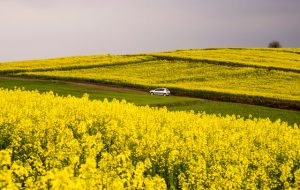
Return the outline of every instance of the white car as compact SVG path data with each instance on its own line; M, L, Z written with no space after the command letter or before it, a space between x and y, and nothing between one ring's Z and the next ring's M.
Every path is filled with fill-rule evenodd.
M167 96L171 95L170 91L166 88L156 88L158 89L151 90L148 92L152 95L160 95Z

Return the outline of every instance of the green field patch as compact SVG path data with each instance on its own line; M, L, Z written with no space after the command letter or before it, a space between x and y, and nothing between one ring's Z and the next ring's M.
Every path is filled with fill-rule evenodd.
M93 87L79 85L73 84L69 84L57 81L36 81L17 79L7 79L0 78L0 87L5 88L11 89L16 88L24 88L27 90L37 90L40 92L45 92L52 91L57 94L61 96L65 96L70 95L77 97L82 97L85 93L89 94L89 98L92 99L102 100L107 99L110 101L114 99L123 100L123 99L129 102L133 103L137 105L153 105L151 106L169 104L180 102L185 102L198 100L199 99L184 97L180 97L172 96L168 97L160 96L152 96L145 92L122 90L122 87L118 90L100 89Z
M162 107L166 106L169 110L176 111L188 111L193 110L196 112L205 112L210 114L233 115L238 115L247 118L251 115L256 118L269 118L273 121L280 119L289 123L289 124L300 123L300 111L295 111L278 109L251 105L234 103L213 101L195 98L181 97L169 96L171 97L156 96L152 96L146 93L125 91L121 89L119 90L103 90L92 87L86 87L73 84L68 84L57 81L36 81L17 79L6 79L0 78L0 88L6 88L10 89L17 88L24 88L28 90L37 90L40 92L45 92L52 91L61 96L66 96L71 95L77 97L82 97L85 93L89 94L89 98L93 100L102 100L107 99L110 101L114 99L123 100L139 105L148 105L156 107Z
M195 112L205 112L209 114L213 114L225 116L228 115L238 115L241 117L248 118L250 114L252 118L268 118L273 121L280 119L283 121L287 121L290 125L294 123L300 124L300 112L298 111L286 110L266 107L253 105L249 105L237 103L223 102L218 101L204 100L205 101L194 102L193 101L191 105L189 101L185 104L169 105L167 106L169 110L178 111L185 111L192 110Z

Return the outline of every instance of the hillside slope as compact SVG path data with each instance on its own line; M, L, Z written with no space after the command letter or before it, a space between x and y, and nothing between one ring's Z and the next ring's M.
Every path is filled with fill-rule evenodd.
M300 50L296 48L270 49L259 49L225 48L223 49L183 50L177 51L136 55L118 56L88 56L57 59L52 59L47 61L41 60L23 62L1 63L0 68L1 72L10 75L31 77L38 78L72 80L86 81L114 85L145 89L160 87L167 87L171 89L174 94L190 96L217 100L237 102L300 110Z

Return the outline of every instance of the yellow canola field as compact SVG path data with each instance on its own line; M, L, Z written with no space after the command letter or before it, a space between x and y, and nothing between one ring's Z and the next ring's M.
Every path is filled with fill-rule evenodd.
M118 64L123 64L137 62L142 62L147 60L152 59L151 56L137 55L113 55L115 56L107 55L96 55L92 56L79 56L67 57L47 59L34 60L22 61L12 62L8 62L0 63L0 73L5 73L22 72L26 71L45 70L51 70L70 69L87 68L100 66L104 66Z
M245 67L234 67L222 65L218 65L203 63L197 63L182 61L148 61L148 62L126 65L119 65L108 67L102 67L86 69L61 71L28 72L19 74L24 76L39 77L72 80L81 80L98 82L103 83L111 83L123 86L141 86L151 88L160 87L177 88L189 91L211 91L221 93L227 93L235 95L247 95L270 98L274 98L279 100L291 100L300 101L300 73L271 70L259 68Z
M179 50L170 52L166 52L156 53L154 55L165 57L174 58L181 58L189 60L203 61L218 62L224 63L230 65L234 64L248 66L261 67L274 68L288 70L298 72L300 71L300 48L245 48L219 48L215 49L213 48L211 49L201 49L183 50Z
M300 189L300 130L297 125L291 126L279 121L273 123L269 120L245 119L234 116L219 117L215 115L197 114L190 112L170 112L165 109L139 107L125 102L91 101L86 95L82 98L56 96L51 92L44 94L19 90L5 90L1 89L0 97L0 189L44 189L48 188L57 189L199 189L269 189L273 188L282 189L293 188Z

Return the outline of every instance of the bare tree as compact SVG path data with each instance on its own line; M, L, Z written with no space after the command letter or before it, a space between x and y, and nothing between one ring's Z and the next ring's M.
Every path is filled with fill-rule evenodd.
M273 41L269 43L268 47L271 48L281 48L282 47L280 43L281 42L275 41Z

